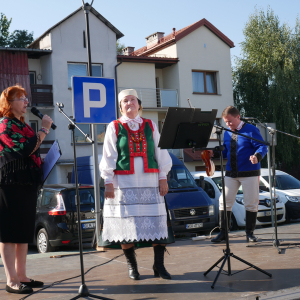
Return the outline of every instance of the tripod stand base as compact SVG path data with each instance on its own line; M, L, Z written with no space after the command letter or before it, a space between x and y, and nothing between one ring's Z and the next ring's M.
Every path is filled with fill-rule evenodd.
M226 262L227 260L228 262L228 270L227 275L230 276L235 275L231 273L230 257L232 257L255 269L265 274L271 278L272 276L273 275L269 273L244 260L237 256L232 253L225 253L227 252L223 250L224 254L219 260L204 273L204 277L205 276L216 266L223 260L222 264L218 272L212 285L211 286L212 289L214 289L214 286L218 279L218 278L222 271Z
M98 299L108 300L112 300L113 299L98 296L96 295L90 294L88 288L85 284L82 284L79 289L78 294L80 294L75 297L70 300L72 300L81 298L86 297L88 297Z

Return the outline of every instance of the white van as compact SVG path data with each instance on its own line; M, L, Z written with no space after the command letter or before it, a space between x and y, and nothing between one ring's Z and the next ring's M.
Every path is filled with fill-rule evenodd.
M282 171L275 170L276 182L275 191L278 196L285 205L286 211L286 218L288 222L292 219L300 219L300 181L292 176ZM262 168L261 171L260 185L260 189L265 191L269 191L269 170Z
M217 170L212 177L208 177L205 171L198 172L190 172L198 185L201 186L200 176L203 176L204 184L204 189L213 202L215 206L216 221L218 220L219 208L219 199L221 195L222 191L222 187L221 172ZM245 227L245 218L246 216L243 199L243 191L241 186L236 197L236 200L232 208L232 212L231 225L230 230L235 230L239 227ZM272 224L271 215L271 205L270 194L267 192L259 192L259 202L257 218L256 225L265 225ZM277 213L277 222L280 223L285 222L285 206L283 202L277 197L276 203ZM215 224L218 226L219 224Z

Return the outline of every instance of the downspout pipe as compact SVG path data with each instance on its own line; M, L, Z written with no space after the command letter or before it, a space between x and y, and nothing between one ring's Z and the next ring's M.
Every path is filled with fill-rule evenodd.
M115 67L115 86L116 102L116 112L117 120L120 116L119 108L118 99L118 87L117 72L117 67L123 63L123 59L121 57L120 61L121 60Z

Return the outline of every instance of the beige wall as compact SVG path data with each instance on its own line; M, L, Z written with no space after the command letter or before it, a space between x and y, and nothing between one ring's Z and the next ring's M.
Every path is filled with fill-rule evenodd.
M117 68L118 80L118 87L135 88L151 88L155 89L155 65L146 63L132 63L124 62Z
M179 73L178 64L176 64L169 67L162 69L163 79L163 88L168 89L175 89L179 90Z
M233 105L233 98L232 85L231 68L230 47L204 26L202 26L177 42L177 50L179 61L178 66L178 70L180 86L180 107L188 107L187 98L189 98L195 107L204 110L218 109L217 117L220 117L224 108L229 105ZM218 90L218 95L205 95L193 94L192 79L192 69L211 71L217 72Z
M178 56L176 44L175 44L163 49L159 51L154 54L150 55L151 56L163 57L172 58L177 58Z
M164 84L163 83L163 73L162 69L155 69L155 77L158 78L159 82L159 88L163 88Z

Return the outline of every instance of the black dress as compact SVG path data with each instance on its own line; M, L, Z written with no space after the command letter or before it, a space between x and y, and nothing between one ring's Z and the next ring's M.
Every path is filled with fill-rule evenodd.
M29 243L33 242L35 221L37 194L41 183L42 174L40 168L38 168L30 157L19 159L9 163L3 168L1 169L0 200L0 242L5 243Z
M5 243L29 243L33 241L35 220L37 195L40 186L42 182L42 173L39 149L33 153L32 152L35 148L38 142L38 137L28 125L15 118L2 117L0 120L0 242Z

